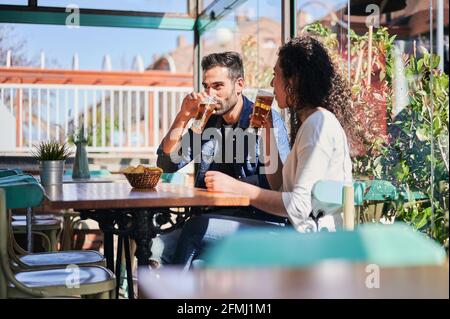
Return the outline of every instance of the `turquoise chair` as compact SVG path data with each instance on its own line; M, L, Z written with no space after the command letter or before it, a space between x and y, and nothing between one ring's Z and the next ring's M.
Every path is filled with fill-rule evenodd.
M40 236L46 244L47 251L57 251L58 235L61 230L61 221L56 218L43 220L39 219L35 219L33 223L33 234ZM33 176L20 174L20 171L16 170L8 170L5 175L10 175L0 178L0 186L4 187L20 183L35 184L40 185ZM9 198L9 204L11 209L29 207L34 207L27 203L23 197L23 193L17 192L13 198ZM26 225L26 221L22 219L23 220L13 220L12 225L15 234L27 234ZM14 241L16 249L19 254L23 254L26 252ZM30 196L36 196L37 193L30 193ZM33 202L34 198L26 197ZM40 192L43 192L42 187Z
M367 190L363 198L367 201L394 201L401 200L405 202L416 200L421 200L428 199L428 197L425 193L418 191L413 191L409 192L404 189L397 189L391 182L383 180L370 180L365 182Z
M209 268L240 268L263 267L309 267L327 260L342 260L351 262L376 264L382 267L397 267L435 265L441 265L445 263L447 257L444 249L436 242L403 223L395 223L391 225L371 224L364 224L354 231L303 233L299 233L293 230L276 230L255 229L239 232L220 241L206 250L203 256L203 266Z
M356 182L350 184L339 181L326 180L322 180L315 183L312 189L312 200L326 211L337 209L342 207L343 213L344 229L353 230L359 219L360 210L363 204L364 200L365 184L362 182ZM203 256L197 258L192 261L192 267L197 268L204 263Z
M344 228L347 229L353 229L355 224L358 224L360 217L360 211L364 202L365 183L361 182L355 182L349 185L343 182L339 181L322 180L315 183L311 192L313 201L317 203L327 211L333 209L342 207L343 212Z
M71 270L65 267L48 269L28 270L13 269L14 260L10 259L10 240L8 208L12 208L6 203L15 204L19 203L17 192L21 192L22 198L27 197L23 202L33 206L39 205L42 200L42 193L38 184L24 183L18 183L5 187L0 187L0 298L21 298L75 296L91 296L101 298L109 298L111 294L114 297L114 289L115 285L114 276L110 271L100 266L72 266ZM22 196L25 192L31 196Z
M11 223L9 226L11 244L8 248L11 258L15 263L12 267L20 269L50 268L64 266L72 264L87 265L105 265L105 259L103 255L95 251L71 251L28 254L17 245L12 234ZM26 175L18 175L0 179L0 188L4 189L6 197L7 209L18 209L39 206L44 198L44 190L36 180L32 176ZM17 253L23 255L18 257Z
M19 175L23 174L23 171L21 169L17 168L13 169L0 169L0 178L1 178L14 175Z
M381 216L384 203L395 202L410 203L416 201L421 201L428 200L428 196L421 192L407 192L403 190L398 190L391 182L382 180L369 180L367 181L357 181L353 183L353 190L348 194L354 198L353 206L354 204L355 217L354 215L355 225L363 221L379 220ZM351 201L346 200L345 192L346 186L343 182L322 180L316 183L312 190L312 198L320 203L321 206L329 209L342 206L344 211L344 215L350 214ZM352 229L352 227L345 227L348 229Z
M364 212L361 217L363 221L379 221L382 216L386 204L393 203L396 205L404 205L405 207L417 203L425 203L429 202L429 198L427 194L419 191L408 191L402 188L395 187L391 182L383 180L368 180L370 181L365 181L366 189L364 197Z
M40 184L36 180L36 179L29 175L14 175L16 176L11 176L0 178L0 187L4 189L6 195L7 201L7 209L18 209L39 206L43 200L44 196L44 190Z
M391 225L371 224L360 225L355 231L324 232L301 234L294 230L272 229L257 229L241 232L226 238L210 248L202 257L202 263L207 267L250 267L269 266L292 267L307 267L324 260L335 259L357 262L373 263L384 266L436 265L444 263L446 259L445 251L441 246L421 233L414 231L408 226L401 223ZM330 209L344 207L344 227L346 219L350 226L353 219L359 220L359 216L352 215L352 206L358 211L363 205L367 194L374 194L376 189L370 190L365 182L356 182L350 185L335 181L318 181L312 189L312 197L314 201L319 202L322 207ZM387 189L396 195L395 189Z

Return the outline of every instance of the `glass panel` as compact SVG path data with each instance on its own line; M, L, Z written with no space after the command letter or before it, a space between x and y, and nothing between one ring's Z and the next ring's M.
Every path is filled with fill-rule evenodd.
M206 9L209 5L215 1L216 0L203 0L203 4L202 9Z
M396 203L385 201L383 211L372 205L366 211L365 218L371 220L392 221L394 217L410 224L443 244L448 243L448 210L443 199L439 197L439 182L448 180L448 151L446 156L441 156L448 147L448 77L438 70L438 60L435 55L439 51L436 35L436 9L430 17L430 2L417 0L399 1L376 1L350 0L350 58L350 83L353 95L352 113L356 115L361 129L365 132L366 138L363 142L353 144L354 164L356 179L376 179L391 183L396 188L399 195ZM448 16L445 23L448 34ZM443 7L448 6L448 0Z
M297 5L297 34L308 34L318 36L323 39L335 59L338 60L336 64L342 67L342 72L346 72L347 64L345 60L346 56L347 38L347 22L344 16L347 8L347 0L336 0L330 1L312 0L298 0Z
M449 0L439 0L438 3L443 1L442 6L443 10L442 11L442 15L438 10L438 14L442 16L444 31L443 29L444 36L442 48L438 48L442 50L443 60L443 69L447 75L448 73L449 75L449 15L447 14L450 6L449 4ZM439 6L438 9L439 11ZM438 42L437 45L439 44Z
M64 26L15 24L0 24L0 34L3 34L1 50L11 49L13 58L19 58L31 65L39 66L39 53L44 52L47 60L46 68L55 68L72 69L73 54L77 53L79 61L79 69L101 70L104 56L109 54L113 71L131 70L136 56L141 56L145 68L150 66L163 55L170 55L180 47L192 46L193 40L193 33L188 31L153 30L141 29L93 27L68 28ZM184 53L185 64L192 64L193 60ZM4 59L0 63L4 65ZM120 43L116 40L120 38Z
M375 221L392 222L395 218L409 223L448 247L448 14L449 0L434 0L432 18L430 14L430 1L410 0L377 1L373 0L327 1L313 1L299 0L297 7L297 25L299 34L308 33L320 38L330 50L342 73L348 75L352 93L352 112L356 117L359 129L366 137L360 141L351 141L355 179L384 180L381 185L386 192L389 185L393 185L399 194L395 203L388 200L380 205L366 205L364 221ZM443 19L444 31L443 40L439 40L436 30L439 21L437 7L440 2L445 13ZM438 69L438 60L436 56L440 51L444 58L442 66L445 72ZM351 16L346 12L349 4ZM350 19L350 29L346 28Z
M434 186L431 196L433 197L431 223L430 228L431 236L441 243L446 247L448 254L449 244L448 240L449 234L449 168L449 134L448 130L449 116L449 101L448 97L449 89L448 85L449 63L449 39L448 35L449 25L449 18L448 14L449 6L449 0L436 0L433 4L434 26L433 24L434 36L433 40L434 46L434 53L441 58L433 75L432 96L432 103L433 123L431 131L432 143L431 159L433 160L433 165L431 165L432 179Z
M276 1L270 0L248 0L232 12L211 29L206 32L202 35L203 54L205 55L216 52L231 51L236 51L242 54L244 63L246 82L246 88L269 87L270 81L272 77L272 70L277 58L277 51L281 43L281 4Z
M28 4L28 0L0 0L0 5L26 5Z
M187 0L167 0L163 1L153 0L136 0L126 1L114 0L110 1L98 0L78 0L75 2L72 0L39 0L39 6L61 7L65 7L71 4L75 4L81 8L113 10L135 11L150 12L159 12L182 13L187 13Z
M11 70L13 77L5 67L0 75L0 82L25 83L26 88L22 96L22 133L24 145L31 145L46 137L65 139L72 130L86 121L85 127L95 133L92 146L99 148L106 147L129 147L138 149L144 147L157 147L179 107L182 96L192 89L192 75L185 72L192 72L193 56L192 52L193 32L115 28L83 27L76 29L71 29L61 26L14 24L0 24L0 66L6 65L7 57L12 57ZM11 91L0 84L0 111L5 111L2 102L9 101L5 105L8 112L17 105L17 89ZM151 74L150 69L167 70L166 76ZM26 75L18 75L14 67L19 67L22 73L26 65ZM158 92L158 86L165 86L164 92ZM0 128L0 135L5 133L5 128ZM74 72L70 69L75 69L88 72ZM33 86L35 81L40 87Z

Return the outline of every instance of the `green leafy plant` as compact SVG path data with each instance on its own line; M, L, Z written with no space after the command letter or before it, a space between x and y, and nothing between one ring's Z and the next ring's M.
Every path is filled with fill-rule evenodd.
M41 161L54 161L67 160L71 154L70 150L66 143L62 143L62 144L57 141L52 140L50 141L43 141L36 145L34 145L34 150L32 151L32 155L36 160Z
M390 129L389 143L383 143L381 150L382 154L379 158L379 165L382 167L380 177L389 179L399 187L406 189L408 193L418 190L428 195L428 200L415 202L407 205L400 204L395 207L397 217L442 243L447 250L449 243L448 220L448 191L445 191L445 182L448 186L449 167L448 163L449 81L448 76L437 69L439 58L428 53L426 49L422 48L422 57L418 58L414 55L407 57L405 71L409 86L409 103L398 115L389 117L388 122Z
M352 158L355 177L359 179L383 179L391 182L400 190L406 192L406 197L384 205L382 215L403 221L441 243L448 251L449 243L448 177L449 173L448 133L449 113L449 76L437 69L440 57L431 54L424 48L410 55L405 54L398 59L393 54L395 36L390 36L386 27L373 30L371 47L373 51L369 51L369 32L359 35L350 30L351 51L350 55L352 98L352 111L359 116L359 125L366 128L370 143L360 145L362 152ZM339 47L336 34L319 23L306 26L304 30L319 37L329 50L339 69L343 72L346 65L347 52ZM394 79L399 76L407 79L409 89L407 93L408 103L400 112L393 112L395 94L405 94L394 90ZM381 109L376 106L384 107L386 127L381 127L373 118ZM405 65L404 74L394 74L397 62ZM423 195L417 201L414 196L418 191ZM372 64L369 68L368 58L370 52Z

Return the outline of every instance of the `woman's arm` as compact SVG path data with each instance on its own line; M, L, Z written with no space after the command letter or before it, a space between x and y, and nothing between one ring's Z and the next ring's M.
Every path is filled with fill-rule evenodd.
M282 193L277 191L268 190L243 182L237 180L223 173L215 171L208 171L205 175L205 183L208 191L219 192L229 192L248 196L250 200L250 205L269 213L279 216L286 217L287 213L282 200Z
M282 199L282 193L278 191L270 190L263 189L253 185L243 183L243 190L242 194L247 194L250 199L250 205L271 214L284 217L287 217L287 213Z

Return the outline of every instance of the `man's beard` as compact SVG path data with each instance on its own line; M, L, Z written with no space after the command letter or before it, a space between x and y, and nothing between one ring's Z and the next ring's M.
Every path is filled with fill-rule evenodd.
M220 108L216 109L216 111L215 115L219 115L219 116L223 115L227 113L237 104L238 100L239 97L237 97L235 96L235 92L234 90L230 96L231 97L236 97L233 99L229 99L225 101L219 100L218 103L220 106Z

